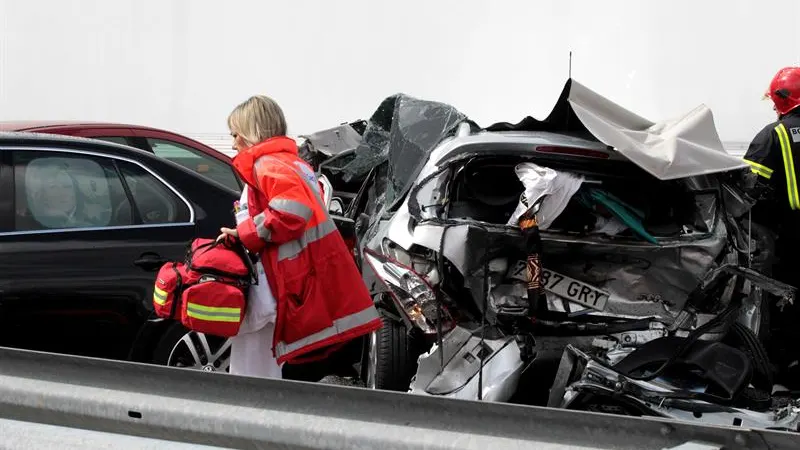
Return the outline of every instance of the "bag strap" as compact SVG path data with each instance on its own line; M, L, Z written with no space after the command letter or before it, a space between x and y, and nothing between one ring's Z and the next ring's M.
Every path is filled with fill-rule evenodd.
M248 251L241 241L238 237L234 238L230 236L227 236L222 242L229 248L238 254L245 264L251 277L251 285L258 285L258 275L256 267ZM233 244L228 243L229 239Z
M258 285L258 275L257 270L250 256L250 254L239 238L228 235L220 241L214 241L212 247L221 244L233 251L243 260L248 270L251 280L251 284Z
M186 257L186 263L190 262L193 256L202 249L210 249L216 246L218 243L215 239L204 244L198 245L196 248L192 249L191 244L192 244L190 241Z
M258 274L249 253L239 238L235 238L229 235L221 240L215 240L199 245L194 249L189 249L186 260L187 266L192 267L191 261L195 254L203 250L208 251L220 245L224 246L238 255L247 268L250 279L250 284L254 285L258 285Z

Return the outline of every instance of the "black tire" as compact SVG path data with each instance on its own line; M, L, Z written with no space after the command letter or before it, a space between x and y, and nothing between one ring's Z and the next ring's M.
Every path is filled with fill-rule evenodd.
M416 373L418 356L424 352L423 347L420 342L408 333L404 323L382 316L383 327L377 331L377 352L375 372L375 389L406 392L409 388L411 379ZM365 357L364 365L368 364L369 356L367 350Z
M177 343L189 330L184 327L179 323L175 323L168 327L164 334L158 342L153 352L152 363L160 365L168 365L170 354Z

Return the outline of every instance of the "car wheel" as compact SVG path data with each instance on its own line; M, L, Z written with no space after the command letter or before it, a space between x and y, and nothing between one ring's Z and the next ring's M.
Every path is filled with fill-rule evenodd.
M158 344L153 354L153 363L163 365L212 372L229 372L231 348L231 343L230 339L192 331L177 323L169 328Z
M423 353L420 345L414 337L409 335L404 324L386 317L382 317L383 327L379 330L370 334L365 341L365 349L362 364L362 375L367 388L406 392L409 388L411 379L416 373L419 355Z

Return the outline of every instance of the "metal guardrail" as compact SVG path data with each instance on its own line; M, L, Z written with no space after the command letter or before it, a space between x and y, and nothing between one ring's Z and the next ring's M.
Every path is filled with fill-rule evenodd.
M55 441L63 448L94 448L113 442L113 448L182 448L181 443L229 448L368 449L484 449L488 448L585 449L762 449L799 448L799 435L781 432L718 427L656 419L627 417L495 403L483 403L310 383L240 377L164 367L0 348L0 447L12 442L11 448L46 448Z

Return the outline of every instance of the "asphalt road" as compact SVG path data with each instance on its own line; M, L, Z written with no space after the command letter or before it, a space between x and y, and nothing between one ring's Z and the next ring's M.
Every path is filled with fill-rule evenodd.
M331 375L332 376L327 376L320 380L320 383L327 384L344 386L357 387L366 387L361 380L353 378L347 378Z

